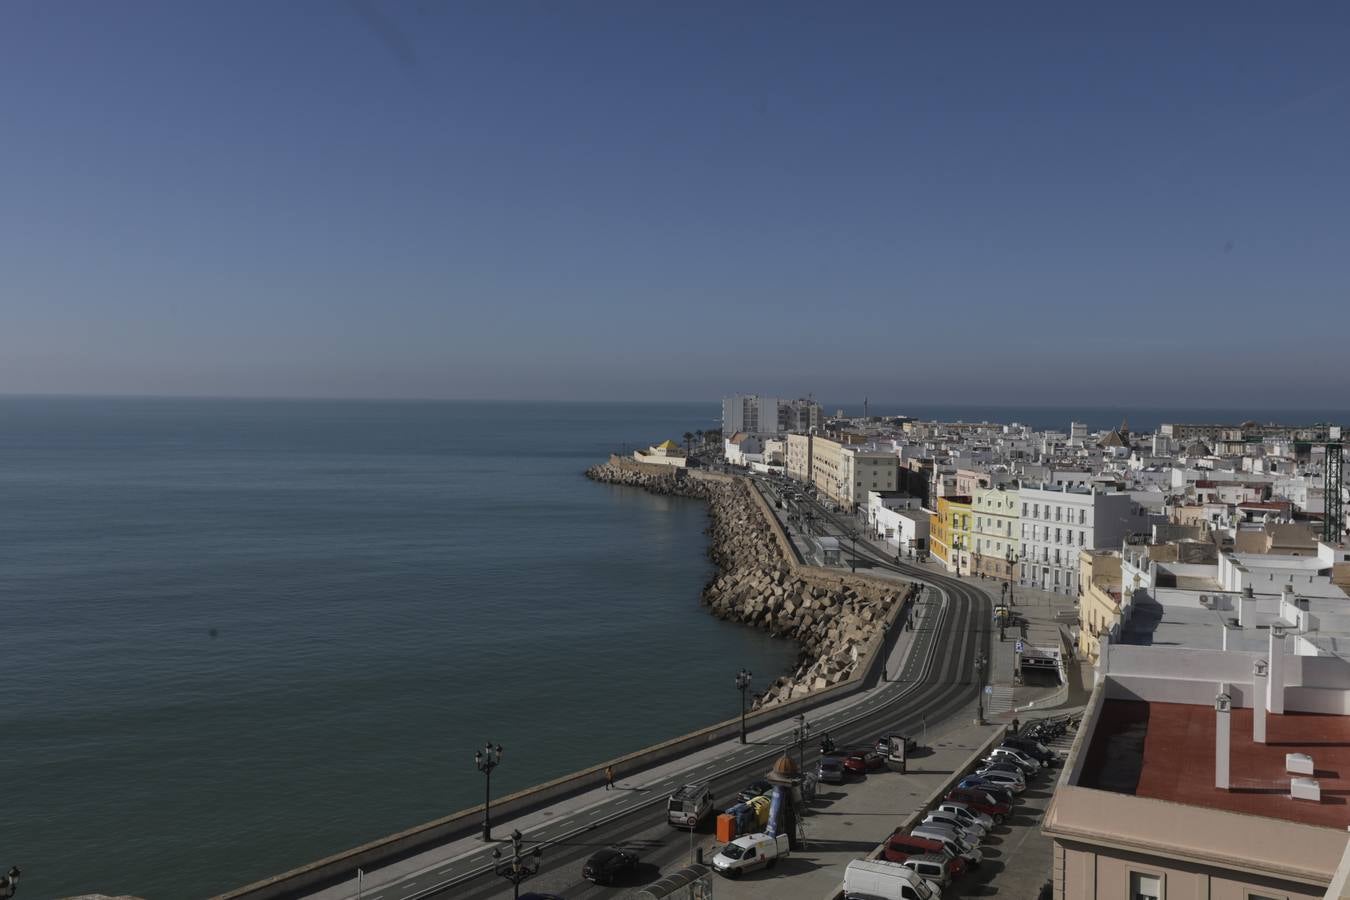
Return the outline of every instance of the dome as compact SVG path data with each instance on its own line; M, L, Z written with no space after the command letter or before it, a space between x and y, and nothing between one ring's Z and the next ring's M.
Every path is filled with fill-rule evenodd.
M775 783L783 783L795 781L801 776L797 762L789 754L784 753L774 764L768 775L768 780Z

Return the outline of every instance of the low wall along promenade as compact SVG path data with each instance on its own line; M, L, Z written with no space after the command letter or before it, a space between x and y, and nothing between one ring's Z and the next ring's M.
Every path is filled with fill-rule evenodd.
M871 579L802 564L762 496L747 478L693 470L673 470L615 456L585 473L593 480L704 500L710 504L709 554L720 570L704 590L703 601L714 615L769 630L773 634L797 641L801 651L795 671L772 684L747 718L750 729L767 726L860 691L878 677L887 633L918 593L921 586ZM393 862L471 834L480 827L484 807L480 804L220 895L216 900L284 900L352 877L358 866L369 873ZM741 721L736 717L521 791L494 800L492 808L498 822L534 811L597 786L607 765L629 774L662 764L736 736Z

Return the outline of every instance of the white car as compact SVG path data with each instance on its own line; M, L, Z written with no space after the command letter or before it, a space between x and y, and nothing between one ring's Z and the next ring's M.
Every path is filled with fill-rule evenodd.
M1004 770L983 769L976 773L987 781L995 785L1007 788L1015 794L1019 794L1026 790L1025 779Z
M953 856L958 856L965 860L969 868L979 868L983 858L981 850L972 842L966 840L949 827L932 824L921 824L911 829L910 833L913 837L937 841L942 844L945 851Z
M959 819L972 822L981 825L987 834L992 829L995 823L992 817L970 807L966 804L956 801L944 801L937 807L940 811L953 813Z
M981 824L973 821L963 821L953 813L938 809L931 812L923 819L924 824L932 824L945 825L953 828L961 835L971 842L979 842L983 840L987 832Z

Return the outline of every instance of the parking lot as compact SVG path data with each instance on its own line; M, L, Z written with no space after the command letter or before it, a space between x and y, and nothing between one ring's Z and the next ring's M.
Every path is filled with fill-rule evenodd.
M912 759L906 775L887 771L873 772L842 785L821 785L804 823L806 846L771 868L750 872L735 880L718 877L714 896L731 900L824 900L841 884L847 862L868 855L972 754L992 736L991 726L963 725L942 734L930 734L931 753ZM942 897L1004 897L1033 900L1050 876L1051 844L1040 832L1041 819L1049 801L1057 768L1030 782L1008 820L994 828L981 845L984 863L955 882ZM709 861L716 844L706 837L700 842Z

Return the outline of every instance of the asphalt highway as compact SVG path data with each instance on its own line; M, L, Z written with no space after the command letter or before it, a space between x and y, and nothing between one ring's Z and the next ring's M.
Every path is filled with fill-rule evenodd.
M521 890L553 893L574 900L620 896L689 862L691 835L665 824L665 803L674 788L692 781L711 781L719 810L731 804L737 792L764 774L786 747L783 741L734 746L714 761L633 790L621 789L599 806L566 815L527 835L527 850L544 849L539 873L521 885ZM803 753L808 770L819 757L819 737L827 731L838 747L873 743L881 733L898 732L917 736L924 722L931 727L968 709L976 697L975 657L989 654L990 601L986 594L965 582L895 562L859 540L857 548L861 571L883 577L896 575L933 585L945 598L916 625L915 643L897 680L880 683L844 710L809 718L812 736ZM512 884L494 873L490 847L365 894L362 900L418 900L450 897L477 900L512 896ZM615 886L595 886L581 878L582 863L594 850L617 844L639 851L644 864L636 874ZM819 506L817 522L834 533L844 534L845 525ZM810 814L803 825L810 841Z

